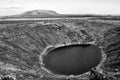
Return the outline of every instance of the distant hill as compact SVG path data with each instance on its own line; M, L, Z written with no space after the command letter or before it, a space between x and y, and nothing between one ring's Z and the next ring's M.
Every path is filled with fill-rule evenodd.
M59 14L56 12L52 10L31 10L33 11L28 11L21 14L9 16L6 16L0 17L4 19L9 18L41 18L54 17L61 16L61 14Z
M28 11L21 14L21 16L26 17L47 17L60 15L54 11L50 10L34 10L32 11Z
M120 16L106 15L101 15L87 14L80 15L70 14L60 14L52 10L31 10L33 11L28 11L21 14L14 15L8 16L4 16L0 17L0 19L19 19L24 18L22 19L27 18L82 18L80 17L86 18L84 17L89 18L94 20L98 19L96 20L120 20Z

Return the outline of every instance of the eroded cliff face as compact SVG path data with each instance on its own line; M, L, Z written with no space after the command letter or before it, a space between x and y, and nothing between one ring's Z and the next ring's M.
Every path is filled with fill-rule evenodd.
M0 75L5 72L6 69L8 73L8 74L15 73L14 75L19 78L24 80L30 78L30 77L34 79L53 79L53 77L56 79L55 77L41 68L40 59L40 54L49 46L64 45L73 44L86 43L88 42L93 43L97 46L101 46L107 55L107 59L106 60L102 65L100 71L99 70L95 70L91 71L91 74L98 77L100 74L103 78L105 75L109 75L107 77L111 75L116 79L114 76L118 76L118 73L115 75L116 72L119 71L119 44L119 24L115 22L109 22L89 20L70 19L66 20L62 19L57 19L59 20L52 20L32 21L18 21L14 22L8 21L7 23L5 22L1 22L0 33L0 67L1 65ZM87 77L91 75L86 75L81 78L81 79ZM113 31L110 34L109 31ZM114 73L112 74L107 74L109 73ZM113 29L111 28L116 27ZM19 76L22 75L23 77Z

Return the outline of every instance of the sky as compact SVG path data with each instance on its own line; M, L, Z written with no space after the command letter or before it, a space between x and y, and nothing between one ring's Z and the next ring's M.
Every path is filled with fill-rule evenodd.
M66 14L93 14L110 15L120 15L120 0L0 0L0 16L10 15L19 14L26 11L35 10L53 10L57 12L57 13Z

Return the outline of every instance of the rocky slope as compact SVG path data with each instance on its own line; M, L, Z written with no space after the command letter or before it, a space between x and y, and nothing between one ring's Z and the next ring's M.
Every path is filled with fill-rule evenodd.
M119 46L120 48L120 27L119 29L120 22L116 22L100 21L78 20L76 20L68 19L66 23L66 20L47 20L34 22L26 23L20 22L22 23L15 23L17 22L4 26L6 27L0 27L0 77L4 77L4 75L10 75L18 80L67 80L65 79L54 78L54 75L52 75L48 73L41 69L41 66L39 57L40 55L47 46L52 45L63 44L67 44L72 43L72 44L81 42L85 43L86 42L95 42L96 45L104 47L103 48L103 49L107 56L107 58L101 67L102 71L100 72L96 70L91 70L89 75L84 76L82 77L71 79L69 80L85 80L83 79L90 80L119 80L120 78L120 66L119 68L120 60L120 54L119 56L120 51ZM2 25L0 26L4 25L6 24L0 24Z

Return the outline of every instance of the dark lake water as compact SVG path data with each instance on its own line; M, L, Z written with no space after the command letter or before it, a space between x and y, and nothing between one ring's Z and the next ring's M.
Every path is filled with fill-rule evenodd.
M44 57L43 63L45 64L44 66L45 68L50 70L52 72L56 74L65 75L79 75L89 71L90 70L94 67L96 67L100 62L102 57L101 54L101 49L98 47L94 45L88 44L75 44L77 45L72 45L60 47L56 48L52 50L45 56Z

